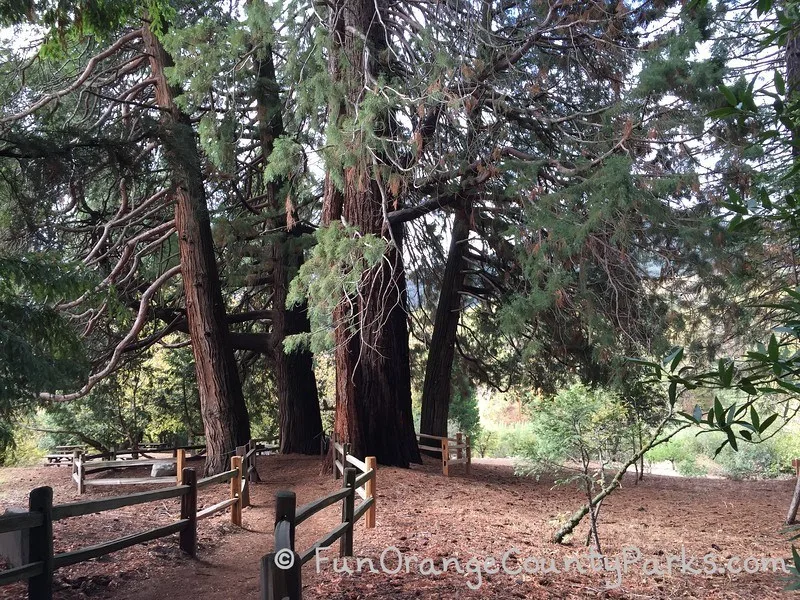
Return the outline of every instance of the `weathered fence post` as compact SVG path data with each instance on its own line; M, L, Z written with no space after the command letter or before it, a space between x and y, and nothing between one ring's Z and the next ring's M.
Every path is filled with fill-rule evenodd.
M342 443L342 457L341 461L342 467L342 478L344 475L344 471L348 466L347 457L351 452L351 447L350 443Z
M72 480L77 482L77 473L79 457L79 451L73 450L71 465L72 463Z
M470 437L468 434L465 439L466 441L466 474L469 475L471 468L471 442Z
M43 562L43 573L28 580L28 592L30 600L51 600L53 583L53 542L52 519L53 492L51 487L41 487L33 489L29 496L29 511L42 513L43 520L42 525L29 529L29 562Z
M289 543L292 550L294 549L295 539L296 515L296 493L289 491L278 491L276 494L276 502L275 525L282 521L287 521L289 524Z
M460 459L463 457L462 448L461 448L463 440L463 432L456 432L456 459Z
M365 515L365 522L366 528L374 528L376 519L376 491L377 469L377 464L376 457L372 456L365 457L365 463L368 469L374 470L373 478L367 481L365 485L366 498L367 500L372 499L373 504L367 511Z
M449 441L446 437L441 440L442 465L443 475L445 476L449 476L449 460L450 456L449 445Z
M231 523L240 527L242 522L241 503L241 490L242 460L240 456L231 456L231 469L236 469L237 473L232 476L230 489L231 499L237 499L231 506Z
M248 445L243 446L238 446L236 449L237 456L241 457L241 466L242 478L240 482L241 497L240 501L242 509L250 506L249 491L248 478L247 476L249 468L249 462L247 458Z
M331 451L332 458L332 462L334 478L335 480L339 480L340 474L337 468L336 463L338 455L338 451L337 446L338 441L337 434L333 431L331 440L332 446L332 453Z
M349 556L353 556L353 525L355 490L356 469L351 467L344 468L344 487L350 488L350 494L343 499L342 514L342 522L349 524L340 540L340 557Z
M177 484L180 485L182 481L183 475L183 471L186 465L186 454L184 449L179 449L176 453L176 472Z
M256 460L259 452L255 451L252 456L252 464L247 465L253 469L249 471L248 475L250 483L259 483L261 479L256 467ZM248 454L253 450L257 448L257 442L251 439L248 446Z
M186 528L180 532L179 537L180 549L192 557L196 557L197 539L197 484L196 471L192 468L184 468L180 472L182 479L182 484L189 486L189 490L185 495L181 497L181 519L188 519L188 523Z
M81 450L75 450L73 453L73 472L76 476L75 478L77 485L79 494L83 494L85 491L85 486L84 482L85 478L85 472L83 454Z
M294 492L286 491L279 491L276 495L275 534L275 551L264 556L261 561L261 589L260 600L301 600L301 568L299 556L294 550L296 517L296 497ZM278 525L282 523L286 523L282 527Z

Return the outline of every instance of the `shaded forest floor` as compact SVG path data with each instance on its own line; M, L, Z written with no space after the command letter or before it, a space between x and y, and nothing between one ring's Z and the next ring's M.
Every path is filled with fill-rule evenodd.
M666 572L671 555L699 557L693 568L704 569L703 557L711 552L722 568L730 557L787 557L791 549L779 532L794 484L789 480L746 482L649 476L637 486L632 477L603 505L600 531L604 554L617 558L626 546L636 546L642 557L623 574L621 586L615 587L616 573L579 573L576 567L561 573L482 574L479 588L476 572L456 573L452 561L446 574L424 575L415 560L429 558L441 569L443 557L458 558L463 568L471 557L494 557L498 562L514 547L508 567L518 569L525 558L551 559L562 572L565 556L585 557L587 524L582 524L571 544L557 547L548 541L559 521L583 502L574 486L553 487L553 482L516 477L508 464L474 464L469 478L458 465L449 479L442 477L433 459L426 459L426 464L409 469L378 468L377 527L369 531L359 522L354 536L356 556L371 558L378 569L383 550L388 570L396 569L398 551L410 562L409 573L370 573L364 562L360 573L335 573L329 561L316 572L314 558L303 569L304 598L346 600L389 598L396 600L438 598L602 598L625 599L655 598L740 599L783 597L783 576L772 574L682 574L681 562L672 562L672 575ZM56 571L56 599L67 600L88 598L134 600L242 600L258 598L260 557L271 550L275 491L293 488L301 505L339 487L330 474L321 475L319 457L260 456L257 467L264 482L251 487L252 506L243 511L244 530L230 525L227 513L200 522L198 559L185 558L179 551L175 535ZM178 501L169 500L56 522L56 553L74 549L171 522L179 515ZM45 467L29 469L0 469L0 506L27 506L27 491L39 485L52 485L56 504L79 499L68 467ZM296 546L301 553L339 521L339 503L298 526ZM226 498L226 483L200 492L199 508ZM121 489L90 488L83 498L115 495L146 489L138 486ZM25 598L25 587L19 584L0 588L0 599ZM333 548L321 556L334 559Z

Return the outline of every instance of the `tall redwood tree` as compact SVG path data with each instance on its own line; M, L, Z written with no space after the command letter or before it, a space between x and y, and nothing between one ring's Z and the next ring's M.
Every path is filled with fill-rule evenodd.
M328 177L325 188L324 220L328 223L341 219L360 233L379 235L390 242L382 261L363 275L356 295L344 299L334 312L335 328L336 399L335 432L351 443L351 450L356 456L373 455L383 464L405 467L420 460L412 419L406 282L402 257L403 225L391 227L385 217L387 209L387 192L378 178L372 152L362 147L355 152L359 158L344 168L342 189L338 189ZM378 55L387 50L386 33L377 10L385 10L384 1L340 0L331 12L330 32L332 37L330 65L332 77L343 89L348 100L332 108L341 123L344 118L357 118L356 109L364 101L365 85L379 76ZM389 135L391 115L387 114L374 125L379 135Z
M156 103L162 110L160 136L165 148L165 156L171 170L175 205L175 220L179 243L180 263L183 282L188 330L191 339L207 447L206 473L215 473L223 470L236 446L250 439L250 426L229 334L214 251L212 235L196 138L189 119L175 104L175 92L167 82L165 71L173 62L149 26L145 24L141 30L155 88Z

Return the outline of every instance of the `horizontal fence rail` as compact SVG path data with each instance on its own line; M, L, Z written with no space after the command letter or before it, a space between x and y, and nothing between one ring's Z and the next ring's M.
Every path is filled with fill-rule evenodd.
M338 442L333 434L331 444L335 472L343 477L343 487L323 497L297 507L295 493L287 491L279 491L276 495L276 510L274 534L274 551L262 557L261 564L259 600L302 600L301 566L314 557L318 549L329 547L338 540L340 544L339 553L341 557L353 555L353 536L354 524L364 516L367 528L375 527L375 488L377 468L376 457L368 457L363 461L347 454L350 445ZM340 502L342 503L342 518L339 524L313 543L307 550L300 554L295 550L295 528L313 515ZM365 500L356 507L355 499L363 485ZM343 466L342 471L337 471L337 462Z
M190 456L186 453L190 450L206 450L206 445L158 448L157 451L173 451L173 458L142 458L128 459L116 458L122 454L133 454L137 451L129 451L112 454L102 454L86 455L80 449L74 450L70 458L72 469L72 479L76 483L79 494L83 494L87 486L147 485L152 484L167 484L180 483L182 471L189 461L204 458L198 454ZM249 484L261 481L255 466L255 456L276 450L279 446L272 444L259 444L259 440L253 439L243 446L237 447L236 454L242 458L244 475L249 483L243 483L241 493L244 497L244 507L249 506ZM111 470L158 465L172 465L176 465L175 475L151 477L87 478L88 474ZM197 483L202 487L207 484L203 479Z
M458 432L454 438L424 434L416 434L418 441L426 443L418 443L418 449L440 454L442 465L442 471L445 476L449 476L449 466L455 464L465 464L465 473L469 476L471 468L471 451L470 436ZM438 445L430 445L429 440L433 440Z
M331 435L332 448L333 472L336 480L346 471L348 465L355 467L360 474L356 480L354 491L365 501L372 499L371 509L367 513L365 521L367 528L375 528L374 490L377 465L375 457L367 457L363 461L350 454L350 443L339 443L335 433ZM371 472L371 478L364 476Z
M243 468L244 456L232 456L230 470L198 481L194 468L182 467L177 486L175 477L169 477L174 487L119 496L53 505L53 492L51 487L37 487L30 492L28 512L0 516L0 533L19 531L27 532L29 542L28 563L0 572L0 586L27 579L29 598L37 600L52 600L53 570L102 556L132 546L178 533L180 549L194 557L197 549L197 521L230 507L232 523L241 527L244 492L249 485ZM68 552L54 554L52 522L177 497L181 503L180 519L172 523ZM229 481L230 497L202 510L197 511L197 492L199 488ZM73 469L79 469L83 458L76 452Z

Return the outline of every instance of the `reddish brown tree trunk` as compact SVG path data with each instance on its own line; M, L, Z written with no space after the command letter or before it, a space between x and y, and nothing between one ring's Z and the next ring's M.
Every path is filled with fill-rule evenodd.
M356 148L363 158L344 170L344 190L338 190L327 180L324 214L328 223L340 217L363 234L376 234L393 241L382 261L362 277L358 295L340 304L335 311L336 408L335 431L341 439L351 442L351 451L357 456L374 455L380 463L405 467L420 460L412 419L408 338L406 285L402 256L402 225L391 232L383 216L387 207L366 148ZM386 4L381 0L342 0L331 12L336 20L332 24L331 75L345 86L351 105L356 106L364 99L367 72L377 80L377 58L387 46L381 16L375 12ZM349 108L341 104L332 111L342 117ZM381 134L388 135L389 114L384 125L378 124ZM365 56L370 56L369 63L365 64ZM364 43L371 52L364 52Z
M166 160L172 172L175 202L175 215L189 335L191 339L207 447L206 474L224 471L237 445L244 444L250 439L249 421L233 352L228 339L229 335L213 246L213 242L196 138L188 118L174 103L175 94L167 82L164 71L173 62L147 24L141 29L155 83L156 104L162 109L162 137Z
M297 244L294 249L286 221L276 217L289 209L279 200L281 181L267 183L267 209L272 215L266 222L272 234L271 252L274 288L271 339L273 366L279 409L281 453L319 454L320 439L323 434L317 386L313 366L313 355L307 350L285 351L284 341L287 336L311 331L305 304L287 309L286 302L289 284L302 262L302 249ZM264 59L257 61L257 75L256 96L261 146L266 165L277 137L284 133L281 106L271 48L266 47Z

